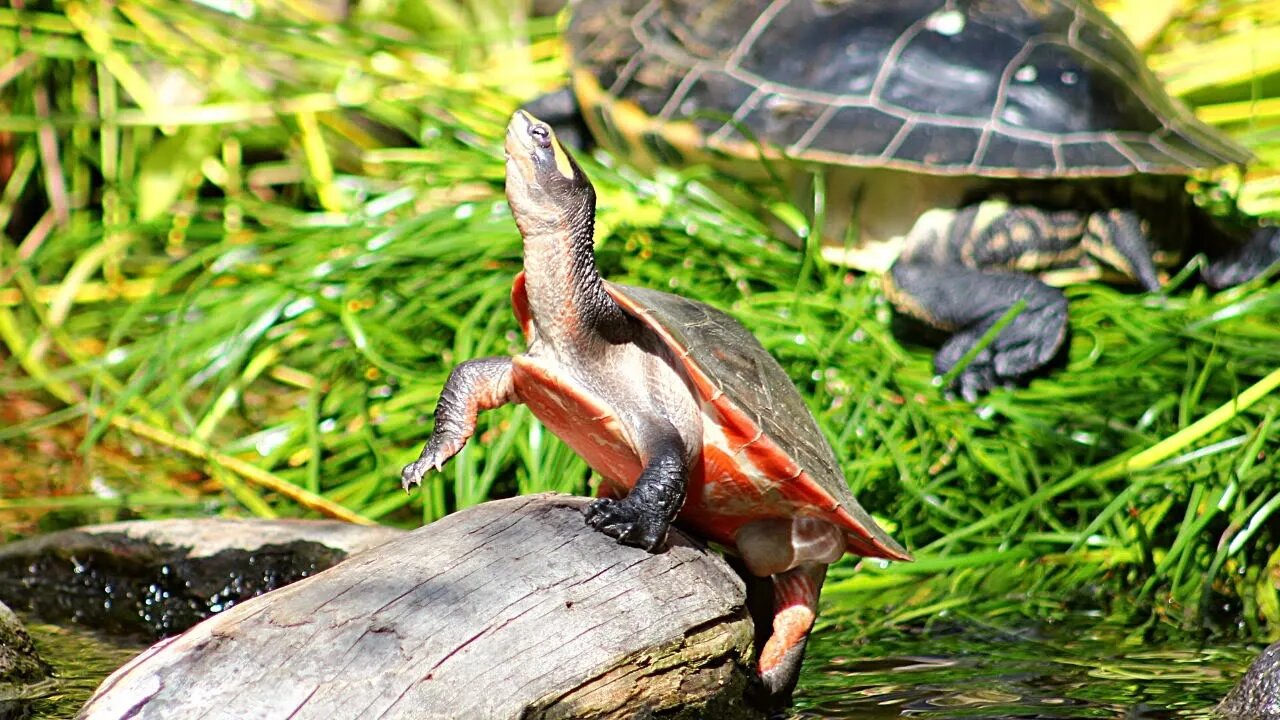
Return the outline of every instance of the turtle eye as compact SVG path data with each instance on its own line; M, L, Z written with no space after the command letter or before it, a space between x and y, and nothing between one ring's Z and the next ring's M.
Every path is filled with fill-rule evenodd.
M543 125L535 124L530 126L529 133L540 148L551 148L551 138L549 130Z

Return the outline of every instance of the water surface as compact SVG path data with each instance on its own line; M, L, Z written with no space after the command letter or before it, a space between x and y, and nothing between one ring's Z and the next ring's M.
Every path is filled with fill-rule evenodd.
M96 634L81 628L50 625L23 618L41 656L55 668L56 677L28 688L25 697L31 700L32 719L72 718L99 684L113 671L127 662L149 645L151 641L141 638L112 638Z
M809 719L954 718L1023 719L1118 718L1151 720L1169 718L1209 718L1214 707L1262 647L1235 643L1213 645L1190 638L1149 643L1133 639L1133 631L1085 616L1064 622L1010 628L973 621L935 628L927 632L885 631L869 642L854 628L823 627L810 647L793 717Z

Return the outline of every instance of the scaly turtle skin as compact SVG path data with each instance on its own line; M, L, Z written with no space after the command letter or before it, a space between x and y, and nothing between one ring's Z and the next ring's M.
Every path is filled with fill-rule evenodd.
M658 164L709 164L752 183L779 177L800 208L812 203L815 177L825 182L824 254L829 260L884 275L888 294L899 310L953 335L936 356L937 370L946 373L1018 299L1028 306L956 379L966 397L1037 370L1057 353L1066 331L1066 297L1053 286L1098 277L1111 269L1152 291L1160 286L1159 266L1178 261L1185 250L1205 251L1213 261L1203 275L1215 287L1253 278L1280 255L1280 234L1274 229L1224 228L1197 209L1184 192L1185 177L1198 169L1247 162L1249 153L1194 117L1167 95L1118 27L1084 0L576 0L566 34L574 94L591 136L643 169ZM541 104L570 110L562 94Z
M661 547L674 520L737 553L753 575L773 578L772 632L759 654L759 675L771 699L784 702L794 685L827 565L847 553L905 561L911 556L882 530L850 494L832 450L787 375L743 326L714 308L667 293L609 283L597 272L593 253L594 189L549 127L520 110L510 121L506 140L508 200L523 238L525 269L515 280L511 300L529 347L524 355L469 360L455 367L442 390L432 434L419 459L402 471L406 489L458 452L473 433L477 412L510 403L525 403L535 416L583 457L602 478L598 499L586 509L587 523L623 543L654 551Z

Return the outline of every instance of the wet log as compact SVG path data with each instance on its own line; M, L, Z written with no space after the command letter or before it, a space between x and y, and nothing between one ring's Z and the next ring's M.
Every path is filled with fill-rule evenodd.
M1218 706L1217 713L1228 720L1280 720L1280 643L1275 643L1264 650L1254 661L1241 679Z
M75 622L101 631L158 638L176 634L213 614L248 599L324 570L352 554L399 536L405 531L322 520L269 520L208 518L121 522L77 528L0 546L0 601L52 623Z
M0 602L0 684L36 682L48 676L52 670L39 656L33 643L18 617L4 603Z
M349 718L511 718L752 717L755 713L744 703L753 634L742 581L719 556L674 530L667 550L656 555L621 545L584 525L581 512L585 499L542 494L492 502L449 516L310 578L246 602L148 650L106 680L82 711L82 719L280 718L330 720Z
M49 677L53 669L41 659L30 637L17 616L4 604L0 602L0 718L25 718L30 716L33 693L31 687Z

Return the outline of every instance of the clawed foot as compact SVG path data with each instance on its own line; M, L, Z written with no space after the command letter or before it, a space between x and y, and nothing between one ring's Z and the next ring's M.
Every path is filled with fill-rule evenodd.
M989 344L974 356L961 372L954 378L953 386L967 402L976 402L979 396L1004 383L1018 380L1048 364L1062 347L1067 332L1067 312L1065 298L1060 295L1051 295L1041 304L1031 304ZM935 357L935 369L940 375L949 372L973 346L980 341L989 327L988 323L955 334L944 344Z
M1034 338L1032 342L1014 347L993 348L989 346L975 355L969 363L953 381L953 386L967 402L976 402L979 397L999 385L1016 380L1048 363L1056 353L1061 343L1061 338L1042 338ZM966 337L961 343L956 343L955 353L956 359L947 358L945 351L938 354L937 370L942 375L955 365L957 358L978 340Z
M584 511L587 524L624 544L640 548L653 553L665 541L669 526L653 515L646 513L628 498L619 501L607 498L600 498L591 503Z
M429 443L417 460L404 467L401 473L402 487L407 493L413 485L421 484L427 472L432 469L440 471L447 457L434 448L433 443Z
M1214 259L1203 268L1201 273L1207 283L1215 290L1238 285L1254 278L1280 259L1280 227L1260 227L1255 229L1247 242L1221 257Z
M753 707L764 712L767 720L785 720L791 715L788 711L792 703L792 695L789 691L781 694L775 694L769 683L757 673L750 673L747 678L746 687L744 693L748 703Z

